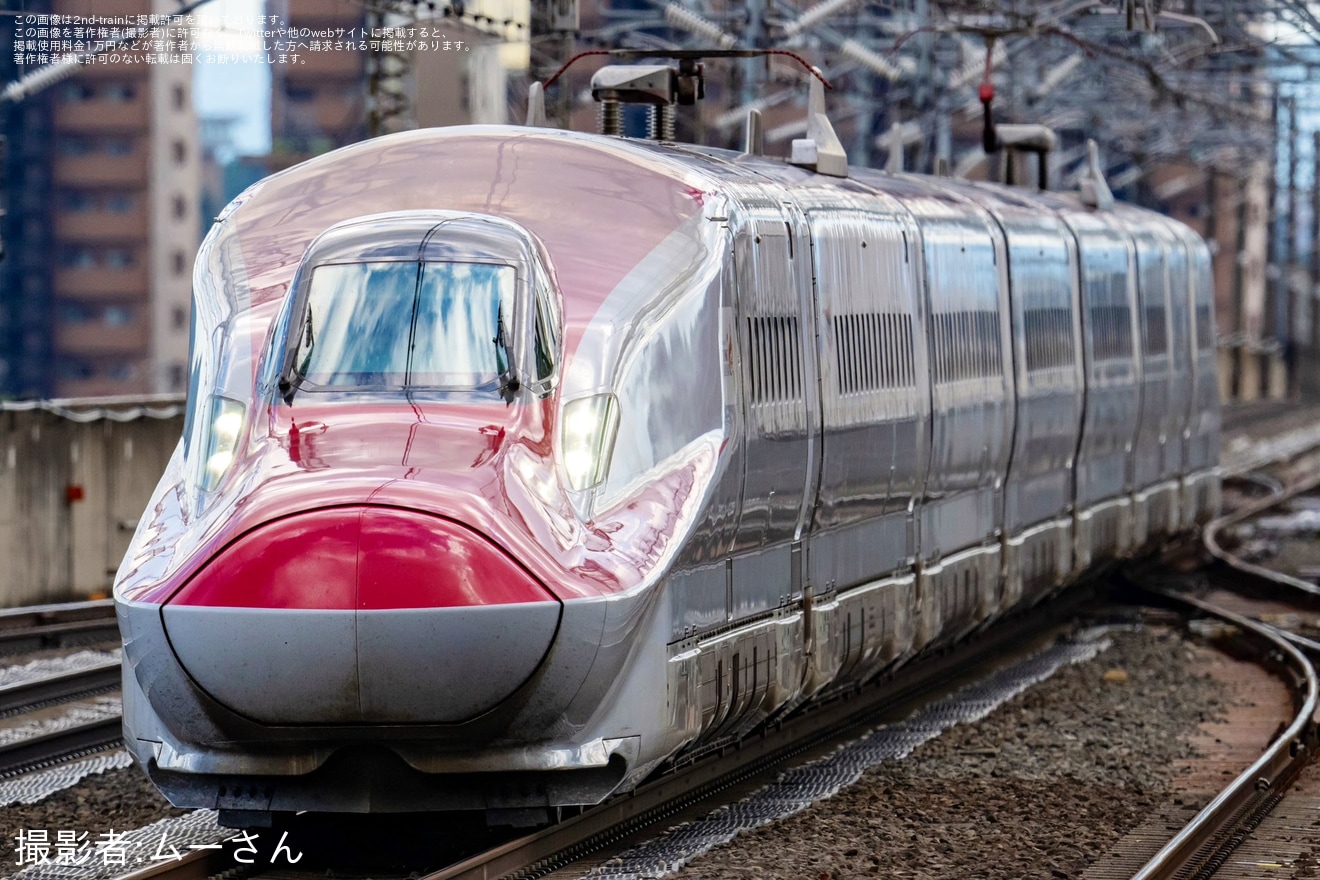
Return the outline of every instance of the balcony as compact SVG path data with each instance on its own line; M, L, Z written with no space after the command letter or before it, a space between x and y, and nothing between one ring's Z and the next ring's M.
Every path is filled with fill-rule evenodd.
M129 101L92 100L73 103L65 102L57 103L54 114L54 128L60 132L131 132L144 130L149 125L149 109L147 100L139 98Z
M103 323L93 321L71 324L61 324L57 326L55 337L56 354L68 356L128 355L147 356L149 340L149 329L146 319L140 318L130 323L122 326L109 326Z
M145 266L134 266L120 269L86 268L62 268L56 270L54 278L54 292L57 297L86 300L114 299L119 300L139 298L144 302L148 299L149 287Z
M57 212L55 222L56 237L64 241L91 242L145 242L150 233L147 214L143 207L125 212L61 210Z
M63 186L96 186L143 187L147 185L148 173L147 159L144 151L136 154L123 156L107 155L103 153L80 156L64 156L57 158L55 165L55 184Z

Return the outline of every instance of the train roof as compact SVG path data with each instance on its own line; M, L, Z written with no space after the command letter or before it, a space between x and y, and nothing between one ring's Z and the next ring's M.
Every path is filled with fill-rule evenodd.
M756 191L754 184L779 186L816 204L895 201L932 210L967 211L976 203L982 210L1014 207L1054 213L1092 213L1075 196L858 168L846 178L824 176L777 159L694 145L660 143L543 128L504 126L458 126L401 133L354 144L280 172L255 185L221 214L230 235L237 235L246 290L239 295L249 308L281 300L308 245L331 225L356 217L393 211L441 209L498 215L524 226L547 249L560 287L589 303L606 297L616 281L628 273L666 237L702 216L705 200L716 195Z

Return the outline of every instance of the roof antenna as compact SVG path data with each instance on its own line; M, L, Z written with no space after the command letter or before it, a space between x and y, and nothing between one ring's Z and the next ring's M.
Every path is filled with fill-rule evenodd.
M547 121L545 103L544 88L541 82L535 81L530 84L528 92L528 105L525 125L529 127L547 127Z
M764 134L762 114L759 110L753 109L748 112L746 121L744 153L748 155L764 155Z
M803 139L794 139L792 143L790 163L812 169L820 174L838 177L848 177L847 156L825 112L824 86L819 68L812 67L813 76L809 83L808 115L807 120L807 137Z
M1097 142L1093 139L1087 139L1087 170L1079 182L1080 198L1083 203L1098 210L1111 210L1115 199L1105 179L1099 160Z
M902 125L896 121L891 126L889 134L888 155L885 167L886 172L899 173L904 172L904 143L902 135Z

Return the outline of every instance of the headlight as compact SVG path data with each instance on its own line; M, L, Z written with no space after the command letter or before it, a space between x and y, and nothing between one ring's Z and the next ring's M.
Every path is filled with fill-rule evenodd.
M233 462L243 424L245 409L243 405L231 399L215 396L212 401L205 446L205 455L201 483L201 488L206 491L215 490Z
M618 420L618 406L613 394L601 394L571 401L564 406L561 432L563 461L571 487L579 492L590 489L600 484L605 478L615 438Z

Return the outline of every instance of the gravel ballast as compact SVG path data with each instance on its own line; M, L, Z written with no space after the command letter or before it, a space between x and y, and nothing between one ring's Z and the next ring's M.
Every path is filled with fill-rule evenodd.
M788 820L752 831L690 863L678 876L689 878L774 877L836 878L878 876L940 880L951 877L1074 878L1162 804L1209 799L1209 793L1176 794L1178 777L1188 775L1197 752L1191 741L1201 725L1223 717L1233 701L1251 700L1250 691L1234 694L1202 668L1215 655L1169 631L1113 632L1114 647L1092 662L1068 668L974 724L955 727L900 762L886 764L867 774L858 784Z
M1215 653L1164 630L1114 631L1108 636L1115 644L1095 660L1063 669L978 722L956 726L901 760L868 772L859 783L785 821L754 830L690 863L680 876L696 878L836 878L874 876L913 878L983 877L1026 878L1074 878L1158 808L1183 799L1191 805L1210 799L1209 786L1183 797L1174 793L1179 781L1192 778L1197 743L1214 745L1214 721L1253 697L1249 686L1234 692L1204 670ZM182 812L169 807L138 769L102 773L36 804L6 807L0 876L16 873L14 837L23 829L72 830L95 839L106 830L125 831Z
M45 830L52 845L56 840L58 831L74 831L79 838L86 831L88 843L94 845L100 835L109 831L122 832L138 828L169 816L180 816L189 811L172 808L140 770L132 767L89 777L75 787L58 792L36 804L14 804L3 808L4 839L0 843L0 875L8 876L18 872L23 867L17 864L16 839L20 831Z

